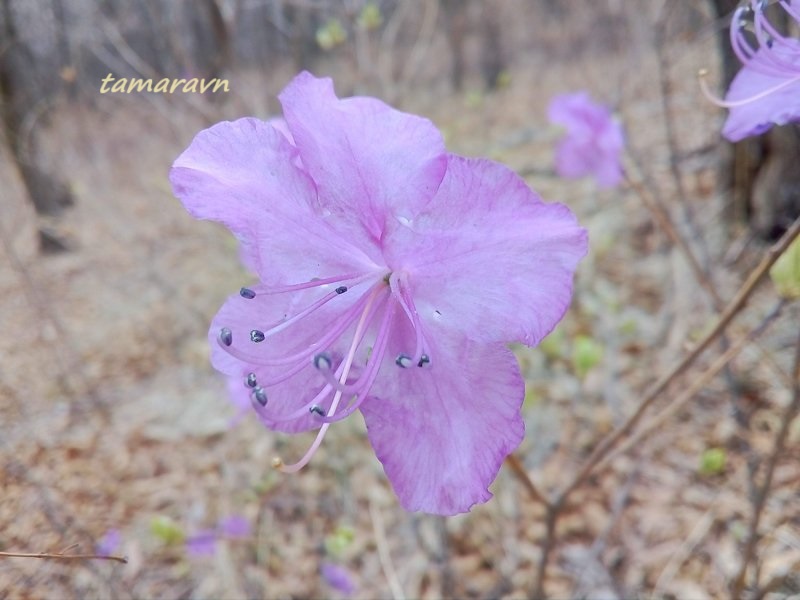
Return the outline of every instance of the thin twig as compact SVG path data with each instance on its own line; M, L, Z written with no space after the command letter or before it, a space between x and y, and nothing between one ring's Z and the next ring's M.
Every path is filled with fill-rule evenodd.
M697 236L697 232L694 224L692 212L678 162L679 155L677 137L675 133L672 99L672 86L669 71L669 63L665 46L667 20L670 14L665 10L666 2L662 7L658 21L655 25L654 37L658 68L660 95L662 106L667 146L669 150L669 156L670 170L676 185L677 196L687 227L692 234ZM671 4L669 8L674 8Z
M549 507L551 503L542 492L540 492L527 472L522 463L516 455L512 453L506 457L506 462L513 472L523 485L531 496L534 501L542 504L546 507Z
M752 595L752 600L762 600L769 594L786 584L791 578L795 577L800 571L800 560L796 560L784 573L777 575L769 580L769 581Z
M628 419L597 446L578 473L564 489L546 506L547 510L545 521L546 533L533 590L533 597L544 597L544 580L546 570L553 547L556 522L569 496L594 470L619 441L633 429L645 412L674 379L684 372L694 361L724 330L729 323L744 306L758 284L779 257L800 233L800 218L798 218L780 240L772 246L757 267L752 271L737 293L720 315L715 325L700 342L663 376L651 386L637 409ZM706 374L720 370L741 348L737 344L716 361Z
M545 520L546 529L544 541L542 545L542 552L537 567L537 571L532 598L546 598L544 590L545 575L549 560L551 554L555 544L555 528L563 504L559 502L557 505L548 505Z
M730 347L721 355L707 369L691 382L687 389L672 401L669 406L646 422L638 431L613 451L609 453L595 465L594 473L598 472L607 466L618 456L623 454L637 444L650 433L663 425L668 419L672 417L702 389L734 358L746 347L755 341L779 315L785 304L785 300L780 300L759 325L736 343Z
M76 554L72 555L68 554L52 553L26 553L4 552L0 552L0 558L34 558L45 559L68 560L109 560L127 564L127 558L110 555L82 554Z
M768 458L763 484L756 494L753 505L753 511L743 552L742 562L738 573L732 585L731 594L733 598L740 598L745 584L747 570L754 557L759 537L758 529L765 505L769 495L775 468L779 459L783 452L790 428L792 422L800 410L800 336L799 334L796 349L793 370L793 385L792 398L781 418L781 426L775 439L774 446Z
M405 595L396 573L391 557L385 533L385 528L379 510L371 499L369 505L369 512L371 519L380 562L389 585L394 600L403 600Z
M684 239L678 232L661 203L640 183L626 174L626 182L636 193L651 213L661 228L683 254L691 269L695 278L709 295L716 310L720 311L724 304L716 289L699 263L694 253Z
M714 326L693 349L689 352L647 390L643 400L635 411L628 419L597 446L578 473L559 495L554 504L560 505L573 490L584 481L598 463L639 421L645 412L674 379L685 371L697 358L724 330L730 322L744 306L757 285L784 251L800 233L800 218L798 218L780 240L772 246L759 264L751 273L722 313Z
M712 500L709 508L696 523L692 530L672 555L656 581L653 591L653 597L664 597L663 591L673 579L683 565L690 557L699 543L706 537L716 519L717 499L722 492L718 492Z

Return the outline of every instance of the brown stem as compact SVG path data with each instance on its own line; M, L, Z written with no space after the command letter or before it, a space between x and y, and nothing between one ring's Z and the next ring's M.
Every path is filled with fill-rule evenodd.
M526 489L534 501L543 504L545 508L549 508L551 504L544 494L540 492L528 474L522 463L516 455L512 453L506 457L506 462L516 476Z
M753 503L753 511L744 548L741 566L732 586L731 593L732 598L740 598L745 584L747 570L754 557L759 537L758 529L763 512L771 487L775 468L779 458L783 452L790 428L791 423L800 411L800 336L798 336L793 369L793 384L792 399L786 408L781 419L781 427L775 439L773 448L767 460L766 472L762 486L757 490Z
M546 571L555 541L555 528L557 520L560 515L560 511L562 507L562 503L560 501L556 504L548 506L545 520L546 528L545 538L542 547L542 553L537 568L537 573L532 598L546 598L544 587Z
M4 552L0 552L0 558L36 558L45 559L68 560L87 560L91 559L102 560L109 560L127 564L127 558L110 555L80 554L71 555L67 554L51 553L26 553Z
M656 381L646 392L643 400L635 411L626 421L599 444L588 458L579 472L563 490L554 504L558 504L586 479L600 460L637 424L645 412L674 379L685 371L696 359L721 333L742 308L760 281L783 252L800 233L800 218L798 218L780 240L772 246L759 264L750 274L737 293L720 315L715 325L693 349L689 352L665 374Z
M723 306L723 302L708 276L699 263L695 255L684 239L678 232L666 211L658 200L650 194L642 184L626 175L626 182L636 193L651 213L660 227L683 254L689 265L695 278L709 295L715 308L719 313Z
M712 363L703 373L690 383L686 390L672 401L670 405L649 420L633 435L617 448L598 461L594 469L595 473L601 470L611 463L613 459L630 449L638 443L649 433L660 426L690 400L716 376L722 369L746 347L755 341L779 315L786 302L781 299L764 319L761 324L729 348Z

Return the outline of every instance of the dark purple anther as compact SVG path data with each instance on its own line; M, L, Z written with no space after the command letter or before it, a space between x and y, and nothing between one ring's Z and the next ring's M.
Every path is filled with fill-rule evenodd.
M220 341L226 346L231 346L232 342L232 332L228 327L224 327L220 330L219 337Z
M412 367L413 363L410 356L404 354L400 354L396 359L396 364L402 368L407 368Z
M265 339L265 335L262 331L253 329L255 330L251 330L250 334L250 338L252 342L257 343L261 342Z
M267 395L265 391L262 387L257 387L253 389L253 396L258 403L263 407L267 405Z
M247 386L251 388L255 388L257 386L257 382L255 373L250 373L248 374L245 382Z
M314 356L313 362L315 367L319 370L326 369L324 370L329 370L332 365L332 361L330 356L326 353L321 353Z

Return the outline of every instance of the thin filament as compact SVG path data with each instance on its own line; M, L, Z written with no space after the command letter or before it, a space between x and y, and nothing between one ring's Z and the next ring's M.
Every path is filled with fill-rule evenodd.
M381 290L381 287L376 287L369 296L369 300L362 314L356 329L354 337L347 354L344 363L344 367L339 381L342 385L345 383L354 359L357 348L360 344L367 322L367 317L370 311L372 304ZM311 459L321 444L330 425L329 423L324 423L320 429L313 443L306 453L298 462L291 465L284 465L278 462L278 469L285 473L293 473L298 471L304 467ZM327 414L328 417L334 414L342 396L342 391L337 391L334 396L333 400Z
M420 360L424 352L424 340L422 332L422 328L418 313L410 295L402 284L399 278L395 278L396 286L398 290L398 300L412 325L416 336L416 342L414 354L411 360L412 364L416 365Z
M377 377L380 367L384 357L390 336L389 330L393 320L396 304L390 300L373 348L373 354L370 358L370 363L367 372L361 377L364 381L360 384L361 390L359 390L355 401L337 414L333 415L329 412L327 416L320 418L324 423L328 424L345 419L358 409L367 397L369 391Z
M292 292L321 286L333 283L339 283L355 279L359 282L369 277L370 274L354 273L325 278L313 279L307 282L282 286L273 286L263 285L256 288L260 294L271 295Z
M221 348L235 358L254 365L282 367L292 365L309 360L316 354L330 346L356 319L369 297L369 294L365 294L351 307L347 311L343 316L339 318L337 326L321 338L304 349L285 357L272 359L251 354L233 346L227 346L217 337L218 342ZM383 283L375 284L375 289L379 288Z
M338 373L323 372L326 381L333 389L341 391L344 395L351 397L367 391L374 381L383 359L390 335L389 331L395 311L396 304L389 298L387 303L388 305L381 320L381 324L375 338L366 368L356 381L343 385L338 382ZM323 416L323 421L327 420Z

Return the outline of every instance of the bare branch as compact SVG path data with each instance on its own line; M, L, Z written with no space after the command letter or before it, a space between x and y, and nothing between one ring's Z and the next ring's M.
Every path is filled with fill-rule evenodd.
M0 558L35 558L44 559L67 560L109 560L127 564L128 561L126 557L120 557L112 555L82 554L41 553L28 553L0 552Z
M731 587L731 595L735 598L741 597L745 584L747 570L754 558L759 536L758 530L761 518L771 487L775 468L779 459L783 453L791 424L800 411L800 336L799 334L796 349L793 370L793 385L792 398L781 418L781 426L775 439L773 448L767 459L766 470L762 486L756 490L747 538L744 546L742 562L738 573Z
M759 264L751 273L722 313L714 326L693 349L689 352L665 374L656 381L644 395L644 399L634 413L619 427L599 444L576 476L564 489L555 504L560 505L572 491L584 481L603 457L624 437L633 429L646 411L673 380L683 373L724 330L731 321L743 308L758 284L783 252L800 233L800 218L798 218L780 240L772 246Z

